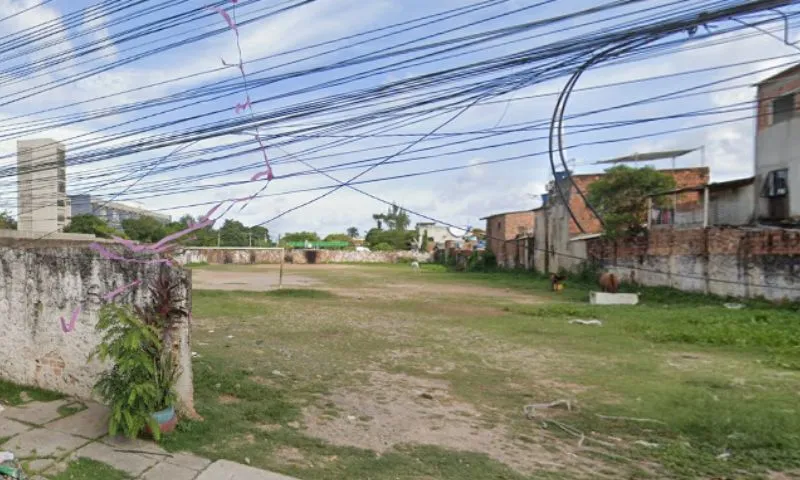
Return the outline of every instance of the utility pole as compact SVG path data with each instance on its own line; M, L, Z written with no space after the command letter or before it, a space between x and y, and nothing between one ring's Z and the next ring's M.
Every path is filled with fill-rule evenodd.
M248 233L249 239L249 247L253 248L252 247L252 233Z

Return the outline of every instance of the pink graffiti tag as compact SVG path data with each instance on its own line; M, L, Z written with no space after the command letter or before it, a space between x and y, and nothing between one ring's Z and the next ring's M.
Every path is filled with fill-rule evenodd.
M244 103L237 103L235 107L235 113L237 114L243 111L244 111L251 106L251 101L249 97L249 95Z
M142 283L140 279L135 281L130 283L131 284L124 285L108 293L102 297L104 300L109 301L111 300L128 289L139 285Z
M235 23L228 13L223 9L219 7L213 6L208 8L220 14L224 18L228 25L234 32L238 36L238 29Z
M68 333L74 330L78 317L83 309L79 305L72 313L71 318L69 323L66 322L63 316L60 317L61 327L64 333Z

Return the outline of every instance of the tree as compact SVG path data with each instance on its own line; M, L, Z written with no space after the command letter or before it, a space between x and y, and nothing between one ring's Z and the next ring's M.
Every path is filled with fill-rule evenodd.
M391 246L391 249L398 250L407 250L417 241L417 232L412 230L405 230L401 231L393 230L382 230L374 228L369 231L365 237L365 242L372 249L381 244L387 244Z
M349 227L347 230L347 236L351 238L352 239L358 238L359 236L359 231L357 227Z
M152 243L157 242L167 235L167 231L164 224L153 217L146 216L142 216L138 218L126 219L122 221L122 226L125 233L130 239L145 243Z
M105 221L98 217L90 214L77 215L72 217L68 226L64 228L64 233L75 233L92 234L102 238L109 238L112 236L125 237L125 234L116 230L107 224Z
M265 227L256 225L249 228L250 232L252 235L252 246L268 247L272 245L272 243L269 234L269 230Z
M351 243L352 237L346 234L336 233L332 234L330 234L325 237L323 241L329 241L346 242Z
M633 233L640 231L647 218L647 204L646 199L648 195L676 188L675 179L670 175L658 171L651 167L635 168L621 165L606 170L606 174L589 186L587 199L602 217L605 223L605 231L606 235L613 238L618 236L624 232ZM656 204L661 204L661 199Z
M220 245L232 247L241 246L249 246L251 237L251 233L248 227L245 227L241 222L227 218L219 230Z
M305 241L313 242L320 241L320 238L317 233L313 232L302 231L300 232L295 232L286 234L281 238L282 242L307 242Z
M410 224L410 219L407 213L403 209L393 203L385 214L373 214L373 219L376 220L378 229L382 231L384 223L388 230L403 231L407 229Z
M17 221L6 211L2 211L0 214L0 229L4 229L17 230Z

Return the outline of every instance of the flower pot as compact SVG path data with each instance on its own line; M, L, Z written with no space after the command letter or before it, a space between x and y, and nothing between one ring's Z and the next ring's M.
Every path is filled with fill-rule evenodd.
M163 410L150 414L158 423L161 434L166 434L172 432L176 427L178 420L174 407L171 406ZM152 434L148 425L147 429L148 433Z

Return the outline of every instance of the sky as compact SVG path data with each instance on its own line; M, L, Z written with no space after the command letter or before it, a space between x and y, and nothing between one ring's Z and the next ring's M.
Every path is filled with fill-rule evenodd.
M345 162L386 161L357 180L403 177L358 185L362 191L451 224L478 226L488 214L536 207L550 177L546 129L565 76L543 81L526 78L523 86L460 110L442 108L402 125L382 122L379 136L363 125L342 130L337 136L302 135L301 131L335 119L402 106L407 100L402 94L358 102L352 109L324 109L294 120L291 109L336 95L426 78L430 73L469 64L477 65L525 49L540 49L580 35L596 34L624 21L645 20L693 6L718 3L710 0L647 0L629 7L544 26L445 58L440 55L427 62L412 62L346 83L331 83L345 76L361 74L417 54L410 54L317 72L313 69L359 58L384 49L397 49L542 20L604 4L611 0L489 1L467 13L474 1L375 0L315 0L262 19L264 13L299 3L281 0L218 2L238 22L238 40L222 15L208 8L199 19L146 35L147 22L181 16L212 3L189 0L141 2L141 6L114 13L116 1L51 0L0 0L0 76L0 170L15 165L16 139L49 137L67 146L67 193L86 193L178 216L201 215L219 201L261 193L261 197L234 205L224 215L250 225L265 223L273 235L301 230L335 234L355 225L362 233L375 225L371 214L387 210L385 204L346 187L273 219L329 190L289 192L336 185L297 159L318 169ZM772 36L752 28L725 34L734 22L719 23L692 36L679 32L664 40L676 42L670 54L601 64L585 72L569 100L564 125L565 152L575 174L603 171L595 162L637 152L698 147L698 151L675 160L675 167L710 166L712 182L752 175L755 84L800 60L800 48L783 43L784 25L777 13L744 17L747 22L775 19L763 26ZM160 135L198 129L207 122L235 120L252 113L234 111L250 94L253 115L264 115L268 122L258 129L276 177L268 184L248 181L263 161L252 130L141 152L113 149ZM198 91L218 81L232 88L211 97L189 95L172 106L153 106L73 123L65 121L86 113ZM185 37L221 30L205 39L118 65L114 63ZM402 32L392 25L461 7L451 18ZM16 212L16 177L0 177L0 208ZM620 108L626 104L690 88L692 94ZM41 27L48 21L46 34L9 46L15 36ZM364 171L362 167L330 171L340 181ZM448 85L456 90L475 80L491 85L491 74ZM236 68L221 68L238 62L241 51L249 92ZM258 80L306 70L305 74L261 84ZM80 164L111 148L112 158ZM252 152L214 161L214 157L245 150ZM794 41L799 31L790 21L789 37ZM28 67L61 58L45 69ZM427 94L441 95L445 87L432 87ZM445 172L408 176L420 172L450 168ZM669 169L671 159L651 164ZM702 115L684 115L713 108ZM185 150L168 156L179 145Z

